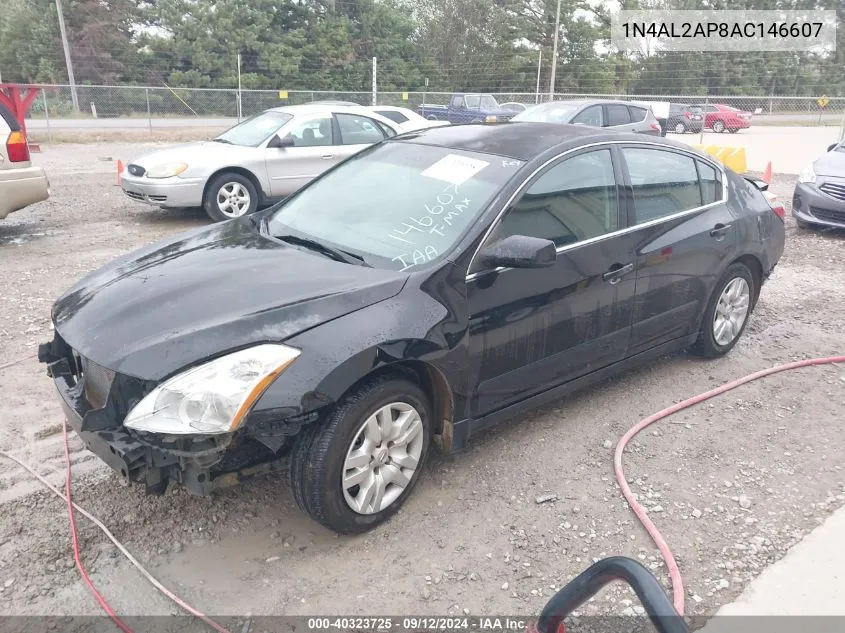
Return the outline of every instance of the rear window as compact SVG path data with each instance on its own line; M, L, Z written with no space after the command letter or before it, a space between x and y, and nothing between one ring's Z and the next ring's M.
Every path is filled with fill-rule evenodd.
M17 120L12 114L4 105L0 104L0 116L6 123L9 127L11 131L20 131L21 127Z
M701 161L697 161L699 176L701 184L702 196L702 203L705 205L713 203L722 199L722 187L720 175L715 168Z

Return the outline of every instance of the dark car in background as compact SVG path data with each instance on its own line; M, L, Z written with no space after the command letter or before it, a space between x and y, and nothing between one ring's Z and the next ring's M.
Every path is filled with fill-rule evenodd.
M845 228L845 139L829 146L826 153L804 169L799 176L793 196L792 213L799 227L805 228L812 225Z
M202 494L256 472L287 454L295 502L310 516L339 533L363 532L387 519L404 503L423 470L432 440L447 452L461 448L480 431L617 373L687 347L704 356L719 357L730 351L741 337L764 284L784 249L784 224L756 186L691 147L661 138L613 133L591 127L542 123L443 126L399 135L361 151L311 181L286 200L263 211L168 238L124 256L89 274L56 301L52 309L53 339L38 349L58 390L65 415L86 446L129 481L143 482L150 492L162 493L172 481Z
M650 108L622 101L587 99L579 100L564 100L548 102L532 106L513 117L512 121L537 122L580 125L604 128L618 132L628 132L656 136L662 136L660 124Z
M701 133L703 126L703 113L700 108L686 104L678 104L670 103L669 114L666 125L667 130L679 134L683 134L688 132L695 133Z
M453 124L503 122L511 119L518 110L506 108L500 105L492 94L478 93L452 93L448 105L424 104L419 106L418 113L426 119L440 121L448 121Z

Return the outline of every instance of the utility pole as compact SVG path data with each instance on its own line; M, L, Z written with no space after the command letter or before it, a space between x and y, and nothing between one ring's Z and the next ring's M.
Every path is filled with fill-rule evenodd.
M76 112L80 111L72 63L63 15L61 0L55 0L61 36L67 68L73 106Z
M237 55L237 66L238 84L237 107L237 112L238 122L240 123L242 116L242 100L241 77L241 55L240 51Z
M542 48L539 52L537 75L535 95L535 104L539 103L540 85L540 79L542 63Z
M550 101L554 101L554 93L556 74L556 68L558 52L559 27L560 19L561 0L557 0L557 5L554 36L553 51L553 55L549 88L550 97Z
M377 103L377 57L374 56L372 59L372 101L371 105L376 107Z

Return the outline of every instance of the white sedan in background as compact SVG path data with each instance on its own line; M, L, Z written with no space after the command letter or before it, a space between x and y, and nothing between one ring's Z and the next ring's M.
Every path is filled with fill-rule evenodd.
M369 146L406 131L390 120L365 107L328 104L310 104L273 108L244 121L209 141L183 144L152 152L132 160L120 175L122 191L132 199L165 208L203 207L213 221L223 221L248 214L279 199L285 198L337 163Z
M403 132L409 132L427 128L447 126L450 125L450 121L434 120L429 120L415 112L407 108L392 106L372 106L371 109L376 113L383 117L387 118L394 122L401 128Z

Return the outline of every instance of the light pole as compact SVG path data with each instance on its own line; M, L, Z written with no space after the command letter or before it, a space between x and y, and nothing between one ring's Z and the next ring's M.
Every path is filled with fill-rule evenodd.
M554 36L553 47L553 54L549 87L550 101L554 101L554 93L556 74L556 69L558 49L559 30L560 18L561 0L557 0L557 5Z
M80 111L77 92L69 46L64 21L61 0L55 0L60 31L66 63L73 107L76 112Z

